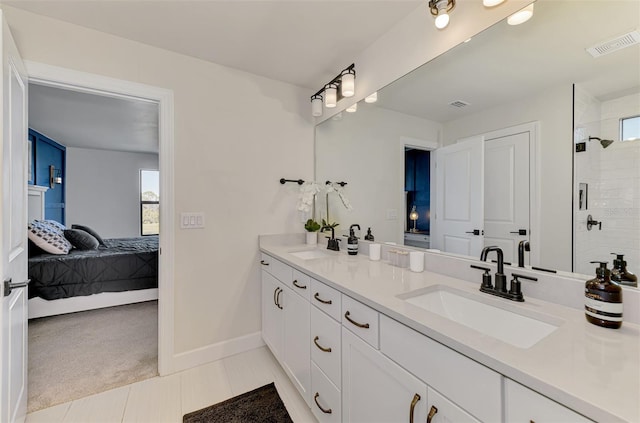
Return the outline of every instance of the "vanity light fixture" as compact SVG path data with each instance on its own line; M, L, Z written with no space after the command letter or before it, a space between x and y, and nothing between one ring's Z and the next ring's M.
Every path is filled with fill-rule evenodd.
M352 113L353 113L357 111L357 103L355 103L344 110L347 112Z
M312 116L317 117L322 116L323 112L323 107L322 105L323 99L322 95L318 94L311 96L312 114Z
M366 97L365 97L364 101L367 103L375 103L377 100L377 91L373 93Z
M317 117L322 116L323 111L322 106L323 100L325 108L335 108L338 101L345 97L350 97L355 95L355 65L352 64L343 70L320 90L311 96L312 116Z
M483 5L486 7L494 7L504 2L506 0L483 0Z
M455 0L429 0L429 6L431 14L435 17L435 24L436 28L441 29L445 28L449 23L449 13L455 6Z
M513 14L507 18L507 23L512 26L519 25L529 20L533 15L534 9L534 5L533 3Z

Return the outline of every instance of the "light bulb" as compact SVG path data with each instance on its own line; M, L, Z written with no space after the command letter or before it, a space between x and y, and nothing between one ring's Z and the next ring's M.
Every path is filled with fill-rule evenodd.
M443 11L443 12L439 13L437 17L435 19L435 24L436 28L441 29L445 28L449 23L450 18L447 12Z
M355 103L349 107L345 109L347 111L345 112L353 113L357 111L357 103Z
M343 97L352 97L355 93L355 71L352 69L348 69L342 74L341 79L341 93Z
M368 103L375 103L377 100L377 92L374 92L365 98L365 102Z
M507 23L510 25L518 25L523 23L529 20L533 15L534 8L534 4L530 4L530 5L513 14L507 18Z
M312 116L317 117L322 116L323 112L322 100L322 96L320 95L315 95L311 97L312 115Z
M325 107L329 108L333 108L336 107L337 103L337 85L333 83L332 83L325 85L324 95L325 93Z
M498 5L504 2L506 0L483 0L483 5L486 7L493 7Z

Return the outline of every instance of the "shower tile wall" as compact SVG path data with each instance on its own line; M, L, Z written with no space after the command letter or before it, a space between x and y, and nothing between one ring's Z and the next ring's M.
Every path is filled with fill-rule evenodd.
M575 184L588 183L588 210L578 210L577 188L574 200L575 215L574 224L574 272L592 274L595 265L588 263L593 260L613 262L611 252L624 253L630 271L640 274L640 141L620 142L619 127L620 118L640 114L640 93L602 102L597 100L576 86L575 115L575 142L586 141L587 152L575 153ZM589 135L616 141L604 150L598 141L587 142ZM589 213L596 221L602 221L602 231L595 227L588 231L586 224Z

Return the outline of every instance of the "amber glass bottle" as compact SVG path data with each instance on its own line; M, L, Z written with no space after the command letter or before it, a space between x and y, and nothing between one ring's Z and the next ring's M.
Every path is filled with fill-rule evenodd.
M610 272L607 268L607 262L603 262L591 261L600 265L596 270L596 278L587 281L585 285L585 315L587 320L591 323L603 327L616 329L621 327L623 318L622 289L619 285L612 283L610 277Z
M638 287L638 280L637 276L632 273L628 271L626 267L627 263L624 259L624 255L617 253L610 253L617 256L613 263L613 268L611 272L611 281L617 284Z

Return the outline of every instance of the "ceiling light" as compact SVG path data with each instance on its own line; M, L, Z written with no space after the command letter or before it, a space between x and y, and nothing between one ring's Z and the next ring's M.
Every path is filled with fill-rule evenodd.
M357 103L355 103L349 107L345 109L347 111L345 112L353 113L357 111Z
M534 8L534 4L530 4L530 5L513 14L507 18L507 23L510 25L519 25L529 20L533 15Z
M449 23L449 13L455 6L455 0L429 0L429 6L431 14L435 17L435 24L436 28L441 29L445 28Z
M324 87L324 91L325 107L332 108L336 107L337 103L337 93L338 85L332 82L328 84Z
M338 101L345 97L351 97L355 95L355 65L353 64L343 70L320 90L318 92L311 96L312 116L317 117L322 116L323 112L322 106L322 102L324 99L324 107L329 108L335 108Z
M493 7L498 5L504 2L506 0L483 0L483 5L486 7Z
M322 103L323 99L322 95L318 94L316 94L311 97L312 112L312 116L317 117L322 116L323 112Z
M364 99L366 103L375 103L377 100L377 92L375 92L371 94Z
M341 93L343 97L350 97L354 96L355 92L355 70L353 67L349 67L342 72L341 77Z

